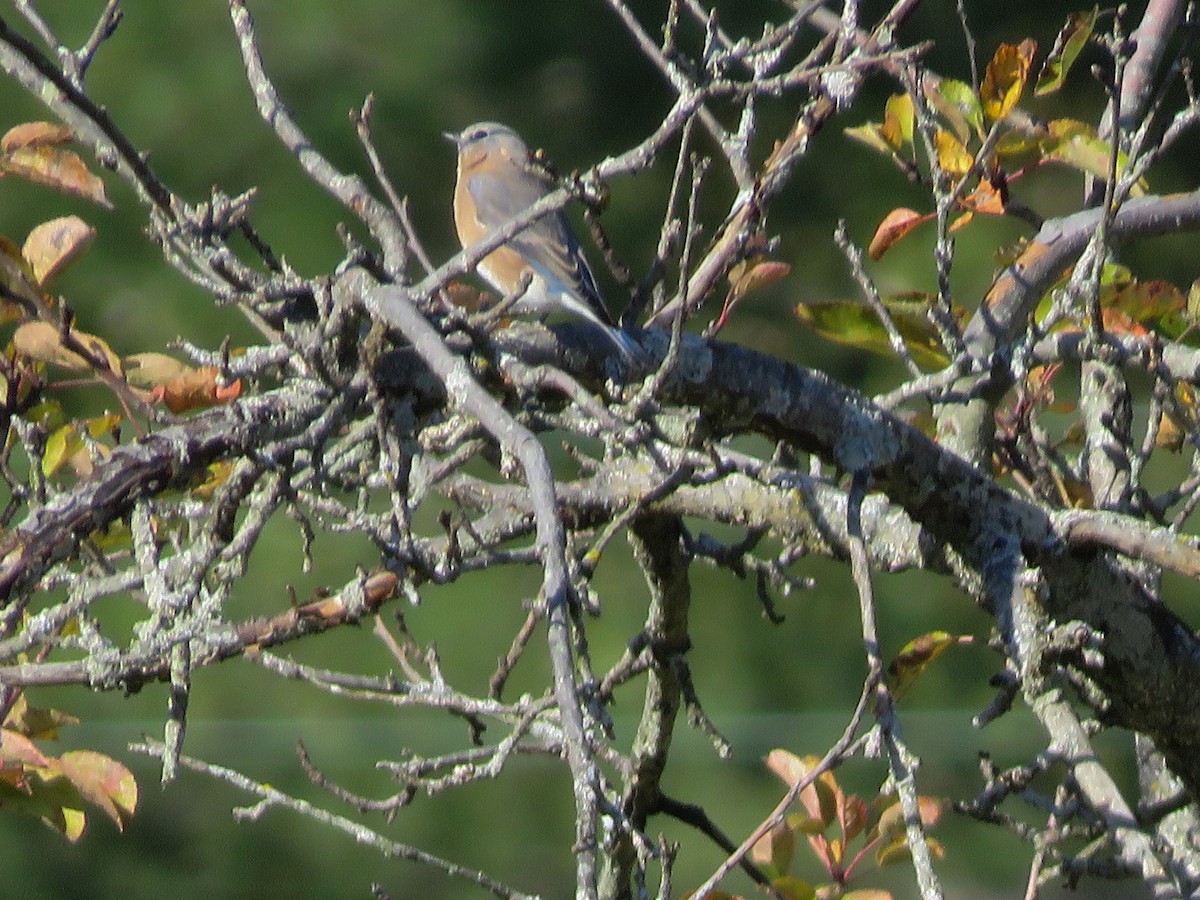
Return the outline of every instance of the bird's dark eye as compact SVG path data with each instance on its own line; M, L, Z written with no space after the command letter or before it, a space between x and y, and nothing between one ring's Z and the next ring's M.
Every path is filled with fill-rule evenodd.
M482 139L487 135L487 131L484 129L477 129L468 136L468 141L476 141Z

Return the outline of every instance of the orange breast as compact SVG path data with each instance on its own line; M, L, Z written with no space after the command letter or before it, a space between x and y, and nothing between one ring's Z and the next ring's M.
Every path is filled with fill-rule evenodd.
M525 260L515 251L506 245L492 252L479 265L478 270L494 289L503 293L508 293L517 288L522 273L526 267ZM454 215L457 233L461 244L464 248L474 245L487 236L491 230L482 225L474 214L469 192L464 185L464 180L460 177L455 191L454 202Z

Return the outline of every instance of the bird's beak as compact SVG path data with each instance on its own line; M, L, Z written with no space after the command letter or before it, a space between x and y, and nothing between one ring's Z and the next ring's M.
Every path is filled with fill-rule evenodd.
M444 132L442 135L448 142L458 147L459 141L459 135L454 133L448 132Z

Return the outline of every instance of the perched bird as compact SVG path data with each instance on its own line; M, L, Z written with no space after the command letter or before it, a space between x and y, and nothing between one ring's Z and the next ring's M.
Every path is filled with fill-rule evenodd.
M517 291L528 274L528 286L514 304L515 310L541 316L560 311L580 316L602 328L628 361L642 353L637 344L616 326L599 292L593 274L563 211L557 210L540 218L480 261L478 271L493 288L505 296ZM513 130L501 124L484 122L469 126L460 133L443 135L458 149L457 176L453 205L457 234L464 249L511 221L553 190L555 186L534 168L528 147Z

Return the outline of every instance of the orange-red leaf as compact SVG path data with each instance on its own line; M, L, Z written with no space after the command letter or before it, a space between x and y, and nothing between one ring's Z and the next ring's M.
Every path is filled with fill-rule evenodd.
M241 390L241 380L237 379L227 384L222 384L219 379L219 370L215 367L202 367L188 370L158 386L153 393L154 399L161 400L171 412L178 414L189 410L205 408L228 402L239 397Z
M962 205L971 211L989 215L1003 215L1006 211L1002 193L998 190L986 179L982 179L972 192L961 200Z
M774 748L767 756L765 761L768 769L790 787L803 780L819 761L817 757L811 755L802 759L789 751Z
M8 728L2 728L0 732L0 767L5 769L29 767L43 767L49 765L49 760L28 737Z
M791 271L791 266L784 262L766 260L755 262L744 261L735 266L730 275L731 287L731 299L739 299L748 293L784 279Z
M878 260L896 243L921 224L933 218L934 214L921 214L908 208L897 208L888 213L878 227L869 245L868 252L872 259Z

